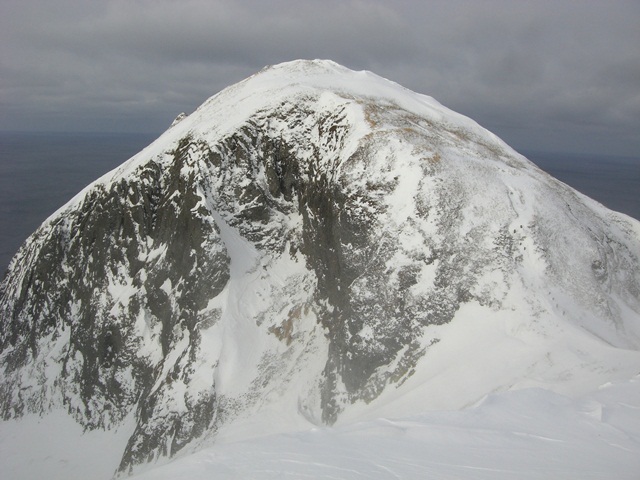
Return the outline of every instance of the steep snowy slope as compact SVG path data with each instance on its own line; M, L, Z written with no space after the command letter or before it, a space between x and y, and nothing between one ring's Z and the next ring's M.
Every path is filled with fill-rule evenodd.
M610 380L632 378L640 369L640 223L610 211L543 173L489 132L432 100L367 72L354 72L328 61L298 61L270 67L212 97L193 114L177 119L168 131L132 159L86 188L40 227L17 253L0 288L2 373L0 387L2 415L6 420L63 414L90 432L122 440L112 469L134 471L138 465L226 439L378 417L416 414L429 409L466 407L493 391L539 386L569 395L583 394Z
M406 418L384 418L333 428L315 428L302 432L279 434L233 442L223 442L164 466L153 468L135 479L143 480L254 479L375 479L503 480L574 480L595 479L637 480L640 467L640 377L626 383L605 386L586 397L571 399L540 389L529 389L493 394L467 410L428 412Z
M605 385L584 397L569 398L541 389L528 389L492 394L468 409L457 411L430 411L411 416L382 418L335 427L310 427L297 431L232 439L222 436L211 446L191 455L179 455L170 464L151 466L135 480L264 479L282 478L347 479L376 478L482 480L514 479L541 480L559 479L566 480L637 480L640 464L640 377L625 382ZM109 478L118 453L118 437L95 431L79 436L80 427L59 416L49 415L45 421L30 418L4 423L0 438L1 472L4 480L35 479L85 480L89 478Z

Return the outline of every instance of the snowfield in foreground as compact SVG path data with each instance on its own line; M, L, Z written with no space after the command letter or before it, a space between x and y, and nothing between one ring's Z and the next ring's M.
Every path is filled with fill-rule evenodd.
M576 399L535 388L490 395L473 407L459 411L437 411L399 419L379 419L331 428L314 428L304 431L264 436L236 441L222 439L217 445L151 469L133 478L137 480L314 478L319 479L399 478L472 479L545 479L597 479L636 480L640 472L640 375L629 381L605 385L595 392ZM3 479L34 478L67 479L109 478L119 455L110 448L109 437L96 438L94 431L78 440L73 424L41 425L44 451L51 452L51 443L66 444L65 429L71 428L70 441L78 442L77 449L64 448L65 452L76 451L79 458L45 458L39 445L20 444L32 438L37 423L32 423L30 430L16 422L3 424L0 434ZM86 448L95 450L92 457L86 454Z
M637 377L628 383L604 387L596 393L576 401L538 388L491 395L476 406L463 411L433 412L399 420L380 419L332 429L325 428L287 435L270 436L241 442L220 445L150 471L135 479L224 479L241 478L264 479L278 478L353 479L364 478L443 479L546 479L637 479L640 473L640 381Z

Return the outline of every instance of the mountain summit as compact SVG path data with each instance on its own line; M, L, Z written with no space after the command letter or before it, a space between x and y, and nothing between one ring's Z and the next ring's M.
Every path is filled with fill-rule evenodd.
M214 441L217 437L271 432L435 408L463 408L493 391L538 386L564 393L581 393L613 379L629 378L640 370L640 222L607 209L547 175L484 128L433 100L368 72L355 72L330 61L296 61L270 67L210 98L192 114L178 120L147 148L79 193L32 234L13 259L0 288L0 408L4 420L61 412L89 432L119 432L119 472Z

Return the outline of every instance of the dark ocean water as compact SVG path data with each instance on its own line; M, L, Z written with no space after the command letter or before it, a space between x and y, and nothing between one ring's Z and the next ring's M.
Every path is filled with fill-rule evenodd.
M640 220L640 157L599 156L591 155L561 154L530 152L522 152L525 156L551 175L601 203L610 209L621 212Z
M0 137L0 278L4 274L11 258L25 239L49 216L87 185L100 176L118 166L150 143L157 136L138 134L61 134L7 133L1 132Z
M64 134L0 133L0 276L4 274L10 260L22 242L49 216L89 183L122 163L151 142L156 135L142 134ZM610 157L524 152L526 156L552 175L602 203L608 207L640 219L640 158Z

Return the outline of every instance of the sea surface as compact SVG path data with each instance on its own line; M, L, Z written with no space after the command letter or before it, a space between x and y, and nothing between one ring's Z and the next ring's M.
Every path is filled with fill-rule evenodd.
M22 243L46 219L92 181L118 166L150 143L157 135L134 134L12 133L0 132L0 277L3 277L10 260Z
M544 153L523 151L521 153L551 175L601 203L612 210L623 213L640 220L640 157L631 157Z
M20 133L0 133L0 276L3 276L11 258L27 237L45 220L88 184L119 165L148 145L157 136L152 134ZM543 169L557 178L612 209L640 219L640 158L560 154L533 152L521 152Z

